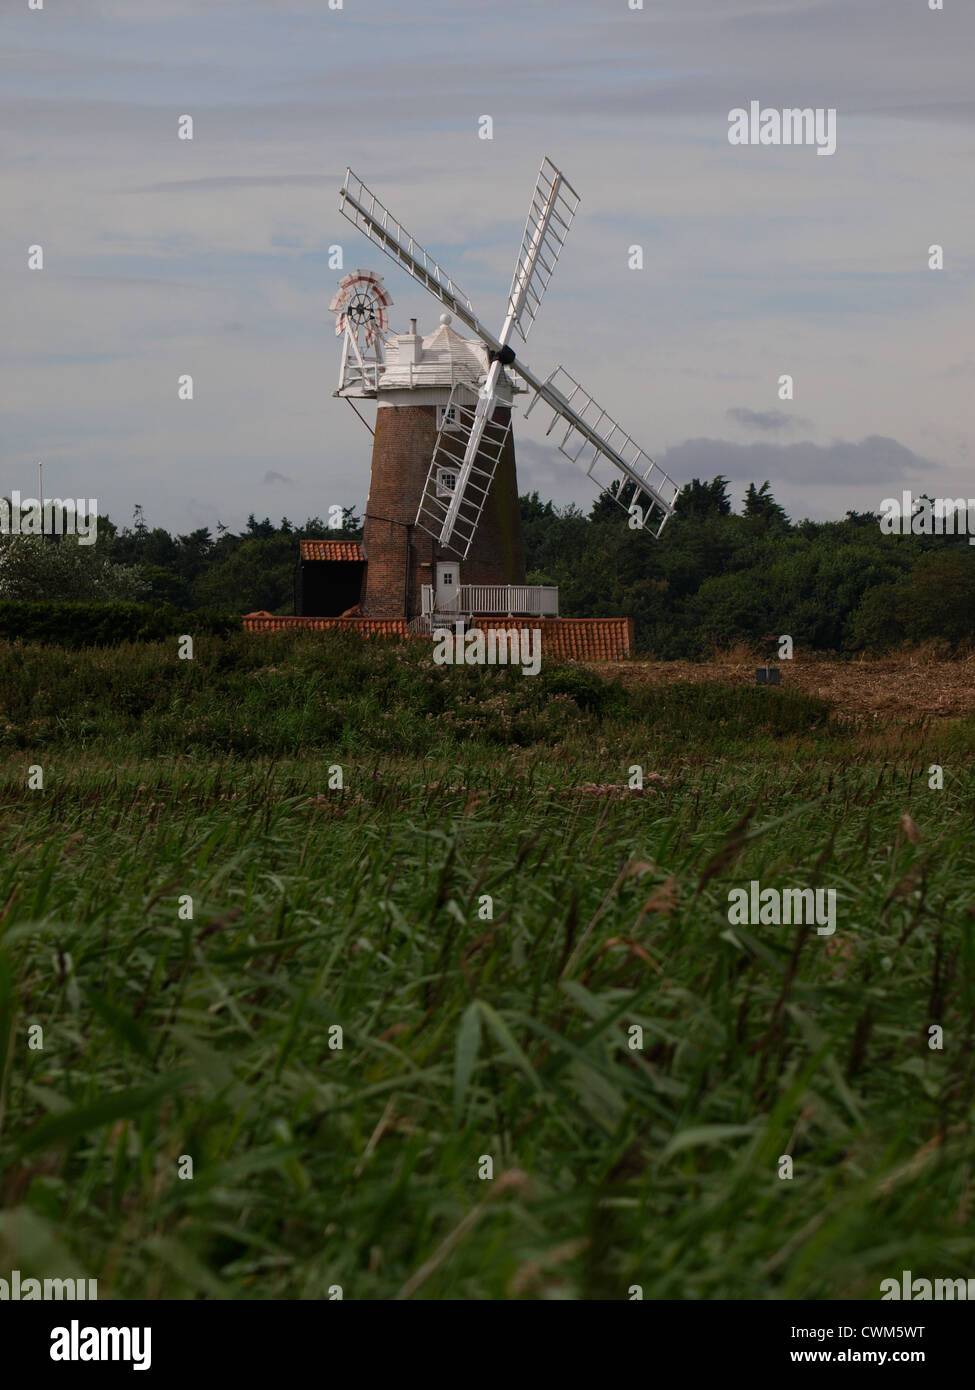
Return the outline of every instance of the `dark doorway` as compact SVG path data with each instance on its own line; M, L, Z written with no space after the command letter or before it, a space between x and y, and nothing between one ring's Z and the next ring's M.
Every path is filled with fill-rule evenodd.
M313 561L301 560L297 568L295 579L295 613L300 616L332 617L339 616L359 603L367 562L360 560Z

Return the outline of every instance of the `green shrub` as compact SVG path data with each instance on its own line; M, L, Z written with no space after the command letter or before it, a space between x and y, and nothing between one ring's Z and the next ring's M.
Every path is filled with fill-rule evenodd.
M537 694L543 698L558 695L568 696L577 708L588 713L601 714L613 706L619 707L623 693L617 682L610 684L597 673L587 668L570 665L547 666L541 671L535 686Z
M205 610L185 614L172 605L157 606L122 602L90 603L0 600L0 640L35 642L72 648L115 646L128 642L150 642L185 633L227 634L239 626L239 619Z

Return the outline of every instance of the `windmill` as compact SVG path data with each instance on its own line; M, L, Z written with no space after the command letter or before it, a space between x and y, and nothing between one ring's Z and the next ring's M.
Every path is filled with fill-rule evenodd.
M480 323L469 298L377 199L349 168L340 193L340 212L476 334L486 350L489 366L483 383L475 390L469 382L455 383L435 443L426 482L416 514L415 525L433 537L442 550L467 558L510 431L510 411L495 411L508 367L518 374L535 394L526 415L541 401L554 412L547 434L560 427L559 452L584 468L601 493L606 491L630 515L630 525L658 537L674 508L679 488L560 364L544 380L516 355L510 343L515 332L526 341L581 200L547 156L538 176L509 293L505 319L497 338ZM441 485L445 472L454 479L449 492Z

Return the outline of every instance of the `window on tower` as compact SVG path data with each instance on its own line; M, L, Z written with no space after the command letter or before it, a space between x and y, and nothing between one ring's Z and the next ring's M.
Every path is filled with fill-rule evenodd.
M456 488L456 473L449 469L441 469L438 471L437 490L438 497L445 497L452 496Z
M458 409L456 405L448 405L440 408L438 422L438 428L449 430L457 430L461 428L461 421Z

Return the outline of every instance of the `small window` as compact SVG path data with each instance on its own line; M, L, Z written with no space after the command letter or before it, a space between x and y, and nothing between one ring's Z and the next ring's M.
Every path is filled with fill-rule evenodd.
M452 496L456 488L456 473L449 469L440 469L438 473L437 484L437 493L439 497Z
M454 584L454 577L453 572L447 571L443 571L441 578L442 585L448 586Z
M438 427L447 430L457 430L461 428L461 422L457 406L448 405L440 408L439 412Z

